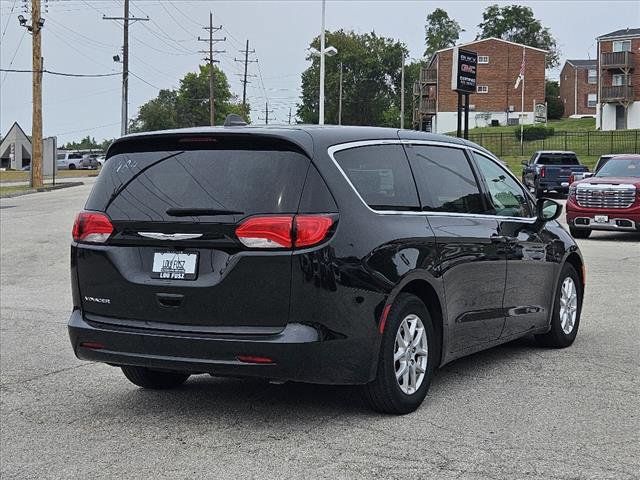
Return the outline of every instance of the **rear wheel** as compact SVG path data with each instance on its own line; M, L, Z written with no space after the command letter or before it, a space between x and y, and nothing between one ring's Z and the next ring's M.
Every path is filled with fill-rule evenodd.
M569 227L570 233L574 238L581 239L585 239L589 237L591 233L591 229L583 228L575 228Z
M438 346L430 314L423 302L414 295L401 293L390 309L383 334L376 376L375 380L362 388L365 399L374 410L384 413L397 414L406 414L418 408L427 394L438 360Z
M76 169L76 165L74 164L69 164L68 167L69 170L74 170Z
M550 331L545 334L535 336L537 342L542 345L557 348L562 348L570 346L575 340L578 330L581 312L583 291L581 282L579 276L574 267L570 264L565 264L562 270L559 284L556 293L555 302Z
M190 375L182 373L152 370L144 367L126 366L122 366L121 368L126 378L134 384L141 387L151 389L169 389L177 387L181 385L188 379Z

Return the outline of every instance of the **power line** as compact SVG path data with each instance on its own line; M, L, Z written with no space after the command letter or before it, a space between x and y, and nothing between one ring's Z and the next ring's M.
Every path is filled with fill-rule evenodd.
M11 17L14 11L17 0L14 0L9 13L7 16L7 20L3 29L2 34L0 40L4 39Z
M74 77L78 78L83 77L106 77L120 75L119 72L100 74L81 74L61 72L53 71L46 69L39 70L25 69L1 69L0 67L0 71L4 72L17 73L47 73L53 75L69 77Z
M255 75L250 75L247 73L248 67L248 63L253 62L257 63L257 60L249 60L248 56L251 53L255 53L255 50L249 50L249 40L246 40L246 46L244 50L240 50L240 53L244 53L245 55L244 61L241 59L237 59L234 57L234 62L244 62L244 72L242 83L243 83L243 95L242 100L243 108L247 109L246 108L246 94L247 84L251 82L248 81L248 76L255 77Z
M26 34L26 30L25 28L22 35L11 59L9 66L10 67L12 66L14 62L22 42ZM2 81L2 85L6 79L8 75L8 71L4 77Z

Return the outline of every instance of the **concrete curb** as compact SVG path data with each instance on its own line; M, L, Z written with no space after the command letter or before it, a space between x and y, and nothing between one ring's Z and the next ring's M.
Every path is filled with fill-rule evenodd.
M14 192L6 194L1 194L0 198L9 198L32 194L36 193L52 191L66 188L84 185L84 182L67 182L54 185L47 185L36 189L32 188L18 192Z

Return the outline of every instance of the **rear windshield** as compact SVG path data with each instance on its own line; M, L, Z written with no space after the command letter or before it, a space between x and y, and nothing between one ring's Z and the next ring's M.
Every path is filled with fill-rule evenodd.
M194 215L175 215L175 211L199 210L198 220L208 221L207 217L217 217L227 211L231 215L242 217L259 213L296 213L300 198L301 192L310 162L307 157L295 151L279 150L197 150L145 151L129 153L119 153L109 158L102 170L87 202L86 208L90 210L106 211L112 220L155 221L194 221Z
M597 172L596 177L640 177L640 158L614 158L609 161Z
M536 163L540 165L579 165L579 162L577 156L573 154L541 154Z

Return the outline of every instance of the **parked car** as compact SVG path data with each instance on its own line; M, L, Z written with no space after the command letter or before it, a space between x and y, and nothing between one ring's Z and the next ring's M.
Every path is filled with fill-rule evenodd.
M541 197L545 191L549 191L553 190L559 193L567 193L570 183L569 181L572 174L589 171L587 167L580 164L578 158L574 152L566 151L539 151L534 153L528 161L523 161L522 183L535 192L536 197Z
M69 152L57 153L57 167L59 170L66 169L73 170L81 167L82 155L79 153Z
M235 127L187 129L131 135L115 141L83 210L74 221L71 255L73 309L69 322L70 341L78 358L119 366L130 381L144 388L160 389L180 386L193 374L258 377L279 381L361 385L366 400L378 411L400 414L415 410L425 398L436 368L458 358L532 333L543 346L568 347L578 332L585 279L582 256L574 240L556 221L562 206L550 199L535 200L501 162L487 150L465 140L419 132L367 127Z
M99 167L102 167L104 165L105 157L104 155L98 155L96 159Z
M576 238L588 238L593 230L609 230L640 231L640 155L616 155L611 158L597 172L593 177L587 178L572 184L566 206L566 219L572 235Z
M97 169L99 165L97 158L98 158L98 154L84 154L81 159L79 163L80 168L91 169Z

